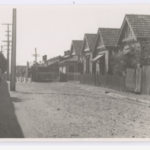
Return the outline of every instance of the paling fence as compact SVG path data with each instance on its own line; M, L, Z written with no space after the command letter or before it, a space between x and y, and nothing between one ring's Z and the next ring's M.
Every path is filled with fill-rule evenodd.
M143 66L142 71L142 77L141 88L141 92L144 94L150 94L150 66Z
M80 79L80 83L82 84L91 85L98 86L107 87L119 90L125 90L125 77L124 77L117 75L108 75L92 74L87 74L85 75L81 75Z
M82 74L84 75L80 75L80 83L82 84L91 85L95 85L96 79L95 81L96 77L96 76L92 74Z
M59 73L51 72L37 72L36 75L36 80L39 81L44 81L51 80L55 80L59 78Z
M98 86L106 87L114 89L123 91L127 91L136 92L144 94L150 94L150 66L143 66L143 68L137 69L130 68L126 69L126 74L125 76L115 75L109 75L91 74L84 74L80 76L80 83L82 84Z
M76 72L78 73L67 73L67 81L80 81L80 73Z
M117 75L96 75L96 86L101 86L115 89L120 90L125 90L125 77Z
M125 84L126 90L133 92L135 92L136 88L136 70L134 69L128 68L126 71Z

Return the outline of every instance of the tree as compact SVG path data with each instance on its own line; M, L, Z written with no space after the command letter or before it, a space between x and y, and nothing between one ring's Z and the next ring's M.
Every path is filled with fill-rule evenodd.
M7 60L1 52L0 53L0 67L2 71L3 74L7 69Z
M121 51L117 54L112 57L111 62L113 70L113 73L118 74L122 74L126 69L127 68L137 68L138 64L139 65L142 67L144 65L150 65L150 40L149 38L146 40L141 41L138 43L128 43L128 47L129 46L131 50L126 54L123 53L123 51Z

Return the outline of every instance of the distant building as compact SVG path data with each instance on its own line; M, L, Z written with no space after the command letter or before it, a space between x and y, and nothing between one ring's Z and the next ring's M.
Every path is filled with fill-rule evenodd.
M83 42L84 41L78 40L73 40L71 44L71 46L70 51L65 51L64 53L63 60L59 62L60 69L59 71L66 74L70 74L75 75L73 74L78 74L82 73L81 55L81 49Z

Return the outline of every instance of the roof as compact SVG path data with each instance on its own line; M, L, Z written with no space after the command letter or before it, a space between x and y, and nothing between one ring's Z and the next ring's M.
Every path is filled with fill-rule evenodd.
M61 56L56 56L58 57L49 58L51 59L47 60L47 62L48 66L59 62L61 58Z
M94 47L96 41L97 35L98 34L85 34L85 38L87 39L87 42L89 46L90 51L92 51Z
M124 17L126 17L131 26L136 37L145 38L145 37L149 37L150 35L150 15L146 15L132 14L128 14Z
M99 27L98 32L99 30L101 35L105 46L115 46L117 41L120 29L116 28L100 28Z
M82 46L83 45L83 41L81 40L73 40L72 43L75 50L76 55L80 55Z
M78 57L76 56L72 56L74 57L71 57L62 61L59 62L59 64L67 63L71 63L78 62Z

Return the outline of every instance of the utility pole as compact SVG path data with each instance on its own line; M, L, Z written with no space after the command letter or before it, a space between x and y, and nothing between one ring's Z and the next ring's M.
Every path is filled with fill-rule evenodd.
M28 71L29 67L29 62L27 60L26 72L26 82L28 82L28 73L29 75Z
M39 54L37 54L37 51L35 47L35 54L33 54L31 55L35 57L35 63L37 63L37 57L39 57Z
M13 9L13 18L12 33L12 45L11 60L11 76L10 85L10 89L11 91L15 91L16 89L16 26L17 22L16 24L17 20L17 10L15 9Z
M10 35L11 37L10 32L12 31L9 30L9 26L13 24L6 23L1 25L7 25L7 31L4 31L8 34L6 35L7 37L7 41L3 41L3 42L7 42L7 79L9 82L9 56L10 52L9 54L10 48L10 41L11 43L10 39Z

